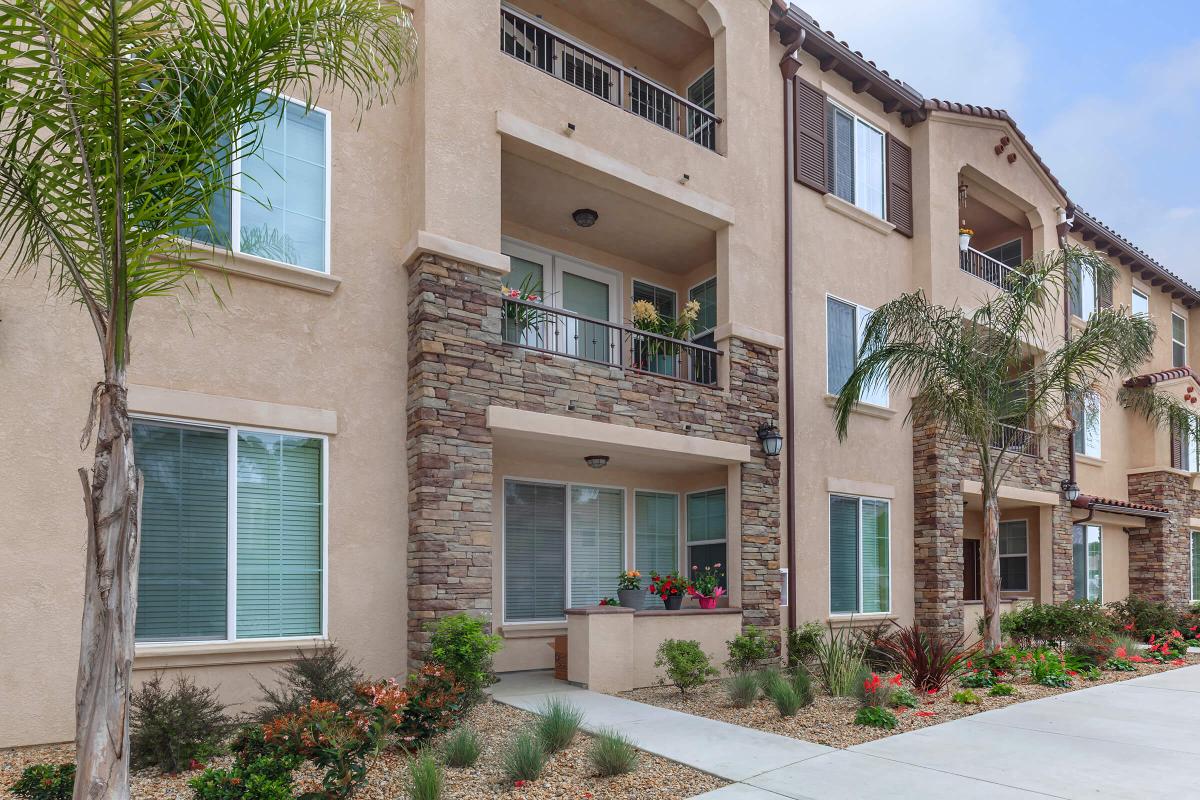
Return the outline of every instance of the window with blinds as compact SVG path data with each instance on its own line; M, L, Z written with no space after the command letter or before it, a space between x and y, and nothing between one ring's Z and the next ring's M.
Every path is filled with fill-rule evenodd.
M1074 599L1100 602L1102 598L1102 531L1100 525L1074 525L1072 530L1073 540L1072 554L1073 558Z
M890 611L890 505L888 500L838 495L830 495L830 609L833 614L866 613L884 613Z
M1028 560L1028 534L1026 521L1022 520L1003 521L999 525L999 547L1001 591L1029 591Z
M1072 413L1075 421L1075 428L1073 434L1073 444L1075 453L1097 458L1101 457L1101 412L1100 399L1097 393L1089 391L1073 403Z
M248 638L315 636L323 633L324 442L321 438L137 420L134 424L135 455L145 478L142 543L139 565L139 599L135 635L138 641L230 640Z
M678 540L679 536L678 513L679 498L676 494L639 491L635 493L635 557L636 569L648 576L654 571L665 574L678 570Z
M572 485L570 517L571 523L571 584L570 595L572 607L596 605L600 599L614 594L618 575L622 572L624 563L625 503L624 491L619 489Z
M660 315L672 319L676 318L676 293L672 290L639 281L633 281L633 301L649 301Z
M504 557L505 579L504 595L505 603L504 617L506 621L561 620L566 604L566 487L562 485L505 481Z
M830 104L826 117L829 158L827 162L829 192L879 217L884 217L884 168L885 138L883 132L836 105Z
M870 309L827 296L827 392L832 395L839 394L853 371L862 346L864 333L872 312ZM886 379L863 387L860 402L887 408L889 404L889 387Z
M726 490L722 488L688 494L686 500L686 516L687 564L689 571L701 571L719 564L719 585L727 588L726 575Z

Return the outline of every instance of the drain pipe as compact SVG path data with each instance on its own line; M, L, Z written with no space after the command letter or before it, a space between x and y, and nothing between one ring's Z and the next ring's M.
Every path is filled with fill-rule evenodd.
M1076 470L1076 457L1074 449L1074 435L1077 422L1074 417L1069 397L1065 403L1067 419L1069 423L1066 435L1066 443L1069 464L1068 483L1077 487ZM1065 343L1070 342L1071 332L1070 288L1072 277L1070 271L1070 265L1064 261L1063 309L1064 313L1063 334ZM1057 211L1057 224L1056 231L1058 235L1060 247L1065 251L1068 245L1068 233L1071 223L1066 209L1059 207Z
M784 337L785 415L786 441L785 445L788 461L786 468L786 536L788 599L787 625L789 630L795 629L797 624L796 602L797 598L797 580L795 534L795 473L796 453L793 348L793 232L794 114L793 110L795 74L801 65L796 54L805 37L805 32L801 29L796 36L783 43L787 49L779 64L782 77L783 101L783 123L785 162L784 179L784 217L785 327Z

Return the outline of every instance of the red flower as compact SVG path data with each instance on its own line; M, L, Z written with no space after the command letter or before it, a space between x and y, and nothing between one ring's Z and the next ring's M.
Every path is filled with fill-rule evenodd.
M515 781L514 782L514 786L519 788L525 786L526 782L527 781L519 779Z
M901 705L896 707L896 709L895 709L897 713L902 713L910 709L906 706Z
M869 694L874 693L879 688L881 682L879 677L876 673L872 673L870 678L863 681L864 691Z
M933 696L931 695L936 695L938 692L938 688L933 688L935 689L931 689L927 690L927 694Z
M1156 635L1152 632L1149 637L1148 642L1150 644L1154 644L1156 639Z
M1169 662L1169 663L1173 665L1178 666L1186 665L1187 661L1182 658L1176 658Z
M1129 631L1133 631L1135 627L1134 623L1130 621L1130 623L1124 626L1124 630Z
M891 685L895 687L901 686L902 682L902 676L897 672L890 680Z
M916 712L916 716L923 717L928 717L935 716L937 712L928 710L924 710Z
M1066 670L1066 674L1073 677L1078 675L1078 672L1070 670Z

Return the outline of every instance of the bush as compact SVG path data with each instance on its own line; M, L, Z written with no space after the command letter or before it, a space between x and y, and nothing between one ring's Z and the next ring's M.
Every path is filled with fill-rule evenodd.
M1083 666L1095 666L1103 663L1114 654L1115 649L1113 636L1100 633L1094 633L1083 639L1078 639L1071 642L1068 649L1069 655L1079 660Z
M700 647L699 642L692 640L684 640L668 639L663 641L658 649L654 667L665 667L667 677L672 685L676 686L682 694L705 683L710 678L720 673L711 666L710 660ZM665 681L660 677L660 684Z
M1033 654L1028 664L1031 679L1036 683L1047 686L1058 687L1070 686L1070 678L1066 673L1066 667L1062 657L1053 652L1049 653L1043 650Z
M1033 604L1001 614L1001 630L1004 637L1022 645L1031 646L1041 643L1060 646L1069 641L1086 639L1094 634L1105 634L1111 632L1112 620L1099 603L1088 601L1071 601L1059 605L1045 604Z
M543 750L549 755L563 750L571 744L578 732L583 719L583 712L571 704L559 698L549 698L538 711L534 729Z
M873 706L865 706L859 708L854 719L854 724L885 729L893 729L897 727L898 721L893 712L885 708Z
M1057 688L1067 688L1071 686L1072 682L1072 678L1064 673L1050 673L1037 681L1042 685Z
M897 708L901 707L912 708L916 707L919 702L919 700L913 692L906 687L900 686L892 694L891 703L892 707Z
M827 637L822 637L818 642L816 656L826 688L833 696L854 696L859 684L859 675L864 665L864 653L845 628L835 630L830 623Z
M536 780L540 775L545 765L545 754L535 735L527 730L518 734L503 755L501 764L503 772L510 782Z
M478 759L482 749L482 744L479 737L472 729L465 727L460 727L449 735L443 744L442 751L443 759L448 766L461 768L473 766Z
M1149 601L1134 597L1130 597L1125 600L1109 603L1108 607L1116 623L1121 629L1144 638L1152 632L1166 631L1179 627L1181 615L1177 609L1166 603Z
M878 673L896 672L897 666L893 653L882 645L882 641L888 638L891 634L889 621L881 621L869 626L851 629L851 640L854 647L862 652L864 663L872 670Z
M417 674L410 675L404 689L408 697L399 731L402 736L409 737L418 742L423 742L452 727L459 714L466 705L465 690L443 666L436 664L426 664Z
M601 730L593 737L589 753L589 758L598 775L605 777L609 777L630 772L636 768L638 758L636 749L622 734L614 730Z
M760 629L753 625L746 625L741 633L727 643L729 658L726 662L726 666L730 673L741 673L757 668L776 655L774 642L765 635Z
M881 641L881 646L891 652L902 672L918 690L923 692L940 691L952 679L966 669L966 663L976 652L976 648L966 648L964 633L953 637L923 632L915 621L911 626L901 626L895 622L897 630L893 635Z
M444 775L442 769L435 759L426 751L410 761L408 765L408 776L406 782L406 788L409 800L437 800L441 797L444 781Z
M1109 671L1136 672L1136 666L1126 658L1122 657L1114 657L1107 660L1103 665L1103 669Z
M962 676L959 680L961 686L967 688L986 688L990 687L995 683L995 679L990 668L977 669Z
M365 680L363 673L333 641L316 646L311 654L298 650L296 659L277 671L275 687L269 687L256 680L260 691L260 708L254 713L254 718L264 723L283 715L297 713L314 699L347 707L354 702L356 686Z
M799 665L792 670L788 678L789 681L801 699L802 705L807 706L813 702L814 694L812 687L812 681L810 673L803 665Z
M952 697L952 702L959 704L964 704L979 705L981 701L978 695L971 689L964 689L954 693Z
M775 706L782 717L794 716L800 708L811 704L813 698L810 675L802 667L798 667L790 676L785 676L774 670L765 671L760 677L763 693Z
M824 628L819 622L811 621L803 624L796 628L787 630L787 665L790 670L799 665L809 665L815 661L819 646L823 638Z
M760 690L759 681L759 676L753 673L737 673L726 680L726 688L732 705L737 708L745 708L753 704L757 698Z
M431 633L429 660L446 667L465 690L466 698L469 702L476 702L483 698L483 690L495 682L492 666L492 657L501 647L501 637L487 633L487 623L480 618L461 613L439 619L428 626Z
M892 696L895 690L900 687L902 680L899 674L885 680L876 673L864 666L859 675L859 681L855 691L861 706L875 706L885 708L892 706Z
M1090 681L1095 681L1099 680L1104 676L1098 666L1093 665L1080 672L1081 676Z
M291 800L293 796L292 772L299 764L299 759L292 756L278 755L257 757L248 761L239 757L231 769L207 769L199 776L188 782L193 791L195 800Z
M38 764L27 767L16 782L9 788L13 794L27 800L68 800L72 797L75 777L75 763L64 763L59 765L45 764Z
M197 686L189 676L179 674L172 688L165 687L160 673L132 693L130 729L131 763L134 768L157 767L165 772L179 772L189 767L192 761L203 761L220 750L221 743L233 726L214 690Z
M1001 683L997 683L992 686L988 693L989 696L998 697L1003 697L1015 695L1016 690L1011 684Z

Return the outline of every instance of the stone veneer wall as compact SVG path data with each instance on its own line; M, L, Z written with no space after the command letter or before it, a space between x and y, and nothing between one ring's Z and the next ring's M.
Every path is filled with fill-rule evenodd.
M1175 470L1159 470L1128 475L1129 501L1164 507L1171 515L1163 519L1148 519L1146 529L1129 529L1129 595L1156 602L1167 602L1182 607L1190 603L1190 519L1200 516L1200 493L1191 489L1191 476Z
M409 661L416 663L428 639L423 624L448 612L467 611L492 616L493 515L501 502L492 492L492 436L486 425L486 407L500 405L753 445L754 461L741 466L741 579L744 622L771 630L779 625L780 459L765 459L756 441L758 426L778 419L778 351L736 338L725 343L729 377L728 392L524 349L501 341L500 274L432 255L421 255L409 265L408 480L409 518L408 551Z
M930 423L914 423L913 436L914 477L914 618L924 627L946 633L962 633L964 623L962 542L964 521L963 512L962 481L981 479L981 468L977 457L960 437L951 434ZM1060 481L1069 473L1069 454L1064 433L1056 429L1044 446L1042 457L1018 456L1005 484L1058 493ZM1062 500L1053 512L1053 595L1056 602L1071 598L1071 517L1069 504Z

